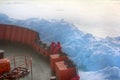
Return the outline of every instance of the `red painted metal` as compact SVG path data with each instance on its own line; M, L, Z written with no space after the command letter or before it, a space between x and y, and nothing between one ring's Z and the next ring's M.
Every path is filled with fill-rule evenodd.
M27 32L26 42L29 46L30 43L31 33L28 29Z
M6 29L5 40L10 40L12 35L11 34L11 27L10 26L6 26Z
M55 63L61 61L68 59L67 58L67 56L60 56L60 54L54 54L50 55L50 61L51 69L53 72L54 74L55 72Z
M5 35L6 27L4 26L0 26L0 40L4 40L5 39Z
M20 42L20 43L24 43L22 42L23 41L23 37L24 37L23 35L25 35L25 34L23 34L24 29L23 28L20 28L18 30L19 32L18 42ZM27 34L26 34L27 35Z
M35 34L34 36L35 32L31 31L31 35L30 33L31 36L30 41L30 45L31 45L35 42L34 38L35 40Z
M15 41L16 37L15 33L16 34L17 34L16 29L18 27L12 27L11 32L11 41Z
M31 32L33 32L32 35L32 40L31 44L35 44L33 43L38 42L38 44L40 40L39 35L37 32L33 31ZM41 44L39 44L39 45L40 45Z
M27 33L26 35L27 30L25 29L23 29L22 32L23 36L22 34L22 40L21 41L24 45L26 43L26 39L27 35L26 37Z
M17 26L15 29L15 35L14 33L15 37L14 40L15 42L19 42L18 38L19 36L19 28Z
M1 75L6 72L9 72L10 70L10 61L7 59L0 59L0 75Z
M2 24L4 25L0 24L0 40L4 40L3 39L11 41L20 42L25 44L32 45L38 40L39 40L39 36L38 33L29 29L24 28L11 25L6 25Z
M80 80L80 76L76 75L78 76L73 77L71 80Z
M34 32L32 31L30 31L30 45L34 44L32 43L34 36Z
M76 77L76 69L77 68L73 67L68 68L67 65L64 64L64 61L59 61L61 62L57 62L55 63L56 67L55 66L56 71L56 75L58 79L59 80L71 80L75 75Z
M16 30L17 30L17 27L14 27L12 31L13 31L12 41L15 42L16 42L17 34L18 34Z
M16 37L15 41L17 42L21 42L21 34L22 36L21 32L22 34L22 29L20 29L19 27L17 28L16 29L17 34L16 35L15 33Z

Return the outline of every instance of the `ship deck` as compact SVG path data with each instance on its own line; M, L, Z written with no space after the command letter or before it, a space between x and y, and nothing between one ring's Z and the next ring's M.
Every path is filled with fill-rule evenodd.
M39 54L34 50L28 46L21 44L17 43L13 43L4 41L0 41L0 49L1 49L5 51L5 57L15 56L16 54L16 56L19 55L30 55L31 56L33 61L32 60L33 64L33 80L49 80L50 78L50 69L49 62L46 58ZM26 77L19 80L30 80L32 79L27 79L31 77Z

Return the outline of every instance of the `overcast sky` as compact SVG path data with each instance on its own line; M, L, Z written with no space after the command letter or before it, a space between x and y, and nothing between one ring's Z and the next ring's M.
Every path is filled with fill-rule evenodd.
M64 19L64 20L72 23L76 26L81 30L85 32L93 34L94 36L101 37L111 36L112 37L120 36L120 1L118 0L0 0L0 13L4 13L11 17L12 18L19 19L36 18L52 19Z

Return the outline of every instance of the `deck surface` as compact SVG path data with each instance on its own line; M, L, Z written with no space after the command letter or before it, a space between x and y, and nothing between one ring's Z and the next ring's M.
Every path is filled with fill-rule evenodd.
M20 44L16 43L13 43L0 41L0 49L5 50L5 57L8 57L18 55L28 55L32 56L33 62L33 80L50 80L50 68L48 60L43 57L43 56L39 54L31 48L25 45ZM32 80L28 78L30 78L30 74L29 77L26 77L19 80Z

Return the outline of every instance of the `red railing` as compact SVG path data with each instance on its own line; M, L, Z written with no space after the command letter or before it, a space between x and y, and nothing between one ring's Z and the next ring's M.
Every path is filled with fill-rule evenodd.
M10 62L11 70L12 70L18 67L22 67L27 69L30 70L30 75L29 73L31 80L33 80L33 75L32 62L32 57L24 55L22 56L23 55L19 56L21 55L17 56L7 57L6 59L10 60Z

